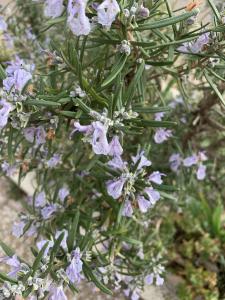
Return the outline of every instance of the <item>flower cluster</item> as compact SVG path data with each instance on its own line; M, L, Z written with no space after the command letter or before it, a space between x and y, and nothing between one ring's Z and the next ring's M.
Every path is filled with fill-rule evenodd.
M108 166L112 168L121 172L121 175L118 177L107 181L107 191L109 195L115 199L121 198L122 194L125 201L123 211L123 216L131 217L133 213L132 202L137 201L139 208L142 213L146 213L160 198L160 193L152 187L151 183L158 185L162 185L162 176L165 176L165 174L155 171L148 176L146 176L145 167L151 166L152 162L145 157L144 151L140 151L137 155L132 157L132 165L128 168L128 163L122 160L121 156L116 156L108 162ZM140 190L137 194L136 185L138 181L139 185L145 183L146 187L141 191Z
M182 159L180 154L179 153L175 153L170 156L169 160L171 169L175 172L177 172L178 171L180 166L183 164L184 167L189 168L193 166L196 166L195 173L196 171L196 176L198 180L204 180L206 176L206 166L202 163L208 160L207 156L206 156L205 152L201 151L200 151L196 154L191 155L193 156L189 156L184 159Z
M16 57L16 60L9 63L9 65L6 69L6 72L7 76L3 81L3 85L6 91L9 92L14 88L15 92L21 93L27 84L32 78L32 73L34 69L34 65L25 65L23 60L22 60L18 57Z
M90 33L92 26L90 19L88 18L86 14L87 0L69 0L67 10L67 22L68 26L73 33L77 36L83 35L87 35ZM116 0L105 0L100 4L94 7L97 12L97 22L109 30L117 15L120 11L120 8ZM56 18L61 16L65 8L63 4L63 0L46 0L45 2L44 13L46 17Z

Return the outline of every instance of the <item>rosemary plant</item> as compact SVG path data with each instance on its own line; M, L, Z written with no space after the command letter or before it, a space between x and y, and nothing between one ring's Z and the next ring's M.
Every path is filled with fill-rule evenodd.
M17 0L9 10L2 8L0 19L1 47L0 54L0 76L2 84L0 94L1 173L9 176L18 173L18 185L32 170L36 177L35 193L24 202L25 209L13 226L12 233L18 238L25 236L35 238L35 243L31 250L34 257L32 263L18 256L15 251L0 241L6 256L0 260L11 267L10 273L0 273L1 291L4 300L19 295L26 299L40 299L65 300L67 288L77 294L81 280L94 283L102 292L113 295L115 290L121 290L129 299L138 299L145 284L163 285L165 272L164 259L165 249L159 233L159 206L174 204L185 192L185 183L192 174L199 183L206 178L206 165L210 165L210 159L204 151L204 145L199 142L193 142L196 130L206 123L219 125L216 121L205 119L206 113L214 104L217 111L222 111L224 104L224 56L225 16L212 0L206 1L213 16L208 23L199 21L199 13L205 9L198 1L192 1L179 9L172 10L171 2L166 0L147 1L119 0L90 1L84 0Z

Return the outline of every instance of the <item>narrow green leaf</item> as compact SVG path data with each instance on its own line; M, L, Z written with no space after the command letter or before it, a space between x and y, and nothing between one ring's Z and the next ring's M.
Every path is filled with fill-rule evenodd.
M221 17L219 12L216 6L213 1L214 0L207 0L208 3L217 19L219 22L221 19Z
M207 68L207 70L210 74L211 72L211 75L213 75L218 79L225 82L225 78L221 77L221 76L211 69L209 68Z
M129 107L130 104L136 88L138 83L140 80L145 68L145 61L143 60L139 66L136 73L127 90L124 96L124 102L125 102L127 107Z
M144 120L132 119L132 123L135 123L145 127L147 126L155 128L169 128L177 126L177 123L172 121L162 121L148 120Z
M75 243L76 238L77 234L78 225L80 216L80 212L81 211L77 210L70 227L68 238L68 246L69 250L73 251L72 250L74 249Z
M141 107L135 106L131 109L133 109L133 111L140 113L151 113L153 114L158 112L162 112L171 111L171 109L168 105L168 107L150 107L146 106L145 108L145 106Z
M2 249L5 253L7 256L12 257L15 253L15 251L14 251L1 240L0 241L0 245Z
M107 288L97 277L92 271L91 269L85 261L83 263L83 270L86 277L90 280L103 292L112 296L113 295L112 291Z
M214 234L219 235L221 230L222 224L222 217L223 209L222 205L218 205L215 209L212 216L212 225Z
M2 272L0 272L0 279L1 279L5 282L10 282L14 284L18 284L18 281L17 280L10 277L6 274Z
M204 71L204 73L205 77L209 84L212 88L218 97L221 101L224 106L225 106L225 98L224 100L223 96L218 89L216 85L212 80L209 75L207 71Z
M66 16L61 16L63 17L60 17L48 20L43 26L40 30L40 33L43 33L53 26L55 25L63 22L66 21Z
M74 98L73 100L74 104L79 106L81 110L89 114L91 111L91 109L79 98Z
M164 184L160 185L157 185L153 184L154 188L160 191L174 192L179 190L178 188L170 185L162 185Z
M54 245L52 249L51 248L50 259L50 264L54 262L53 261L55 257L56 256L59 249L62 241L64 237L65 233L64 235L64 232L62 232L54 243Z
M52 107L60 107L61 105L60 103L51 101L41 100L42 99L37 100L33 100L29 99L31 100L27 100L22 104L30 106L29 105L41 106Z
M111 70L110 75L106 78L102 84L102 87L104 87L111 83L122 70L125 64L127 59L127 55L123 54L122 54L118 60L118 61L113 67Z
M138 31L148 30L158 28L160 28L175 24L185 20L197 14L197 10L191 10L193 11L182 14L178 16L162 19L163 20L153 22L145 23L144 24L134 28L133 30Z
M119 239L133 245L140 246L142 245L142 242L132 238L125 236L121 236L123 237L119 237Z
M39 266L44 255L46 249L47 249L49 242L46 242L38 254L34 261L32 268L32 273L35 274L35 273L39 267Z
M67 111L60 111L59 114L66 117L71 118L72 118L72 119L76 117L76 113L75 112Z
M6 74L4 69L3 68L1 64L0 65L0 79L2 80L6 78Z
M194 36L184 39L176 40L165 43L160 44L156 44L148 47L145 49L152 49L166 47L173 45L177 45L181 44L195 40L196 40L196 36Z

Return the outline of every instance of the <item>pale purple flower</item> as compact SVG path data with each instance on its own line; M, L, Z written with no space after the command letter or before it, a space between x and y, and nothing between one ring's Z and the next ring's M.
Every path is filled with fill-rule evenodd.
M197 164L198 162L198 157L195 153L194 155L188 157L183 160L183 163L185 167L190 167Z
M175 172L177 172L182 162L182 159L179 153L175 153L171 155L169 159L170 165L171 170Z
M31 225L27 231L26 234L26 236L30 237L36 235L37 233L37 226L33 224L31 224Z
M117 179L107 181L107 190L108 194L114 198L114 199L118 199L122 194L122 192L124 185L126 181L126 178L122 177L120 177Z
M24 232L24 229L26 225L26 223L22 221L18 222L17 222L13 224L12 229L12 234L16 237L18 238L22 236Z
M38 194L37 195L35 198L34 204L36 208L40 207L44 207L46 203L46 197L45 192L41 191L43 192L41 192Z
M32 79L32 77L31 73L23 69L19 69L14 72L14 86L17 91L22 92L22 91L28 82L28 81Z
M61 155L56 153L47 161L47 162L48 167L51 168L55 168L61 161Z
M164 278L158 273L164 270L165 269L161 266L160 265L158 271L157 269L155 274L155 272L147 275L145 278L145 282L148 286L149 285L153 284L155 278L155 282L157 286L159 286L163 285L164 281Z
M15 81L13 77L6 77L3 81L3 86L8 93L12 88L14 85L14 83Z
M66 273L69 279L72 283L79 283L81 279L81 275L80 274L82 271L82 267L83 263L81 259L80 249L78 247L73 251L72 255L72 259L71 262L67 268L66 271Z
M154 137L154 141L158 144L160 144L166 141L171 137L172 137L172 131L167 129L161 128L160 128L156 130Z
M145 283L148 285L152 285L154 280L154 274L152 273L150 274L148 274L145 278Z
M197 179L200 180L204 180L206 176L206 166L201 164L200 164L197 170Z
M99 23L107 28L110 28L112 24L115 20L118 13L120 12L120 8L116 0L105 0L97 7L98 23Z
M156 285L159 286L163 285L164 281L164 277L163 279L158 273L156 276Z
M155 118L153 118L157 121L161 121L165 114L164 112L157 112L159 113L155 113Z
M210 37L210 33L208 32L206 33L205 33L199 36L197 40L192 44L190 48L191 52L196 53L198 53L203 50L203 47L208 44L209 44Z
M42 240L38 242L36 243L38 244L36 244L39 251L43 248L46 243L48 242L48 244L44 252L44 256L45 258L48 254L50 249L54 246L54 242L49 240Z
M45 143L46 141L46 133L43 127L44 126L40 126L36 128L34 127L28 127L23 130L25 139L31 143L33 143L35 139L35 141L37 146L38 146Z
M146 198L142 196L138 196L137 199L139 208L142 213L146 213L152 205L152 203L148 200L144 199Z
M44 220L48 219L56 212L58 207L57 206L56 204L52 203L48 205L47 205L41 209L41 214Z
M210 33L208 32L209 33L205 33L199 36L196 41L192 42L189 42L185 43L176 49L178 50L178 51L186 53L192 53L196 54L201 52L202 51L204 46L208 44L209 44L210 38Z
M208 160L208 158L205 153L205 151L199 151L198 154L198 158L200 162L202 162Z
M34 69L35 65L25 65L23 61L18 57L16 57L16 60L9 63L9 65L6 69L6 74L7 72L8 77L3 80L3 85L8 92L9 92L12 87L14 86L16 91L22 92L25 86L32 77L31 73Z
M101 122L97 121L95 122L93 122L92 125L94 129L92 140L91 145L92 143L92 148L94 153L99 154L107 155L109 152L109 146L107 138L107 128Z
M151 205L154 205L160 198L160 193L152 188L153 187L149 187L145 188L144 192L147 194L149 199L151 203Z
M122 155L123 151L123 149L119 141L119 138L116 134L112 139L109 145L109 152L108 154L112 156L117 156L117 157Z
M126 297L129 297L131 291L128 287L127 289L124 289L123 292Z
M3 99L1 100L0 101L0 107L1 105L0 114L0 130L6 126L8 121L9 114L12 108L12 106L7 102Z
M134 164L135 164L139 161L137 169L138 170L142 169L144 167L152 166L150 165L152 164L151 161L146 158L144 154L144 151L139 151L141 152L138 152L136 156L133 156L131 157Z
M60 16L61 16L62 13L64 9L63 2L63 0L45 0L45 4L44 13L46 17L56 18Z
M108 128L105 125L98 121L94 121L91 125L80 125L80 123L75 121L74 125L75 129L72 133L72 134L77 131L82 132L86 136L86 140L91 143L93 151L95 154L99 154L108 155L110 150L110 148L107 138L107 132ZM114 150L112 149L111 149L112 152Z
M15 278L17 278L17 274L21 269L21 264L16 255L11 256L13 257L7 257L5 261L7 265L9 265L11 268L9 274L8 272L8 276Z
M83 35L87 35L90 33L91 29L90 21L89 20L85 13L86 6L87 4L87 0L69 0L68 5L68 16L67 23L72 32L77 36Z
M73 132L72 133L72 134L77 131L83 133L87 134L91 134L93 132L93 128L92 125L82 125L78 122L74 122L74 126L75 128Z
M17 169L16 165L10 165L8 162L4 161L1 165L1 167L3 171L6 175L7 176L11 177L12 176L16 173Z
M154 280L154 277L156 281L156 285L159 286L163 285L164 281L164 279L158 274L150 273L152 274L147 275L145 278L145 282L148 286L149 285L153 284Z
M24 134L25 139L31 143L33 143L35 138L35 134L36 128L34 127L28 127L26 128L25 128L23 132Z
M184 43L180 46L177 48L177 51L184 53L190 53L190 51L191 43L189 42L185 42L187 43Z
M153 182L160 185L161 184L163 183L162 176L166 176L165 174L158 171L153 172L151 175L150 175L148 179Z
M67 245L68 231L65 229L59 231L58 230L56 231L55 238L56 240L63 232L64 234L63 241L62 239L60 246L61 244L62 249L63 248L66 252L68 248L67 249Z
M150 12L148 11L150 10L142 5L138 8L138 9L137 13L139 17L144 18L150 17L149 16Z
M115 157L111 160L108 162L108 166L113 167L111 168L122 170L120 171L124 170L127 164L127 162L123 161L121 157L120 156L116 156L118 157Z
M139 300L140 298L140 292L139 291L135 289L132 293L131 298L131 300Z
M58 195L61 202L64 202L65 198L69 195L69 190L66 188L64 187L60 189Z
M123 211L122 210L122 215L128 217L132 217L133 211L132 205L130 201L128 200L126 200L124 204Z
M8 27L8 26L3 17L1 15L0 18L0 31L6 31Z
M9 62L7 67L6 70L7 75L13 75L16 70L18 70L23 67L24 63L24 61L17 56L16 57L14 61L11 61Z
M46 133L43 126L40 126L36 128L36 144L39 145L44 144L46 141Z
M64 292L63 287L61 284L60 286L52 285L50 289L50 293L49 300L68 300L68 299L65 293Z

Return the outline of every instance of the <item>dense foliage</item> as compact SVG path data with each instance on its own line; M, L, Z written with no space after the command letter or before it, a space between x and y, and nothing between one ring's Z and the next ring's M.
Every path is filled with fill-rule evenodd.
M216 6L212 0L206 1L212 16L208 23L199 22L199 13L205 8L197 1L192 1L176 11L172 11L170 1L158 0L154 1L110 0L98 1L76 0L25 0L17 0L15 5L7 14L7 9L3 9L0 18L1 48L0 53L0 75L2 80L0 108L1 145L0 154L2 174L9 176L18 173L18 183L33 170L36 179L35 192L24 204L24 212L11 230L18 239L22 235L35 237L35 246L31 250L34 256L33 262L27 262L1 241L1 246L7 255L0 260L11 267L8 274L0 273L1 291L6 300L18 294L31 300L38 299L67 300L65 292L68 288L75 293L79 290L79 283L85 280L94 284L107 295L119 290L132 300L139 299L144 284L162 285L164 281L166 257L172 252L170 240L180 238L176 256L180 251L186 257L195 256L194 251L200 251L200 245L213 243L215 256L219 253L220 242L214 244L213 238L221 239L221 250L224 237L221 220L222 210L219 195L224 196L223 175L224 145L224 57L225 15L220 5ZM183 217L194 224L190 227L194 237L187 241L176 232L177 226L184 231L190 232L179 219ZM210 237L195 226L195 213L200 210L201 198L207 198L204 203L201 225ZM195 234L200 238L195 250L190 242L195 239ZM220 289L212 295L219 297ZM187 297L196 290L187 293L186 299L195 299ZM178 225L174 225L176 215ZM221 257L217 263L222 265Z

